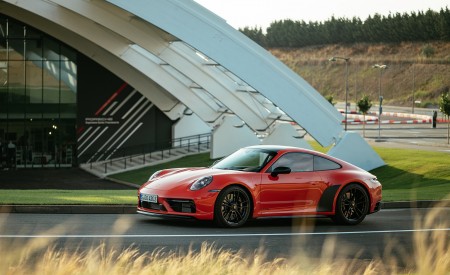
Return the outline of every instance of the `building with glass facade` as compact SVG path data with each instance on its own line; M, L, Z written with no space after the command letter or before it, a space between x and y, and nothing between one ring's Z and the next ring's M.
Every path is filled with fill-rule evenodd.
M345 132L342 127L342 115L332 106L308 83L272 55L223 20L194 1L176 0L103 0L97 1L29 0L0 0L0 136L2 144L2 165L21 167L61 167L107 160L126 154L170 147L173 139L204 134L207 130L211 136L211 158L223 157L242 147L261 143L308 147L309 143L297 135L297 131L291 123L297 124L323 147L335 145L328 153L368 170L385 164L358 133Z
M171 140L171 121L149 101L126 83L107 70L74 49L34 28L4 15L0 14L0 120L1 168L35 168L50 167L55 168L76 166L80 162L102 160L118 156L125 148L130 155L135 151L150 150L167 147Z

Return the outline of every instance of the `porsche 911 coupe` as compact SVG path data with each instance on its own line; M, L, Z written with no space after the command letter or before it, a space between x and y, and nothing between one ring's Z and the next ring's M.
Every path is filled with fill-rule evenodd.
M249 219L283 217L312 216L330 217L335 223L353 225L358 224L369 214L379 211L382 195L382 186L375 176L366 171L346 162L315 151L293 147L262 145L243 148L207 168L179 168L162 170L153 174L146 183L142 185L138 192L138 213L153 216L179 218L194 218L200 220L211 220L221 227L238 227L244 225Z

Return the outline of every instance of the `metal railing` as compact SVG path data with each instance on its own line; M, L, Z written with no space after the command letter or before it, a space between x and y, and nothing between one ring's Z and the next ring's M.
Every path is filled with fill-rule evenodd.
M184 154L206 151L210 149L211 139L211 133L202 134L178 138L172 140L167 148L155 150L148 150L156 144L149 144L124 148L120 150L99 152L97 152L96 156L115 155L122 155L122 157L117 157L99 161L87 161L86 164L89 164L89 169L93 169L102 165L104 174L106 174L110 171L112 166L122 166L122 170L139 165L144 165L151 162L159 161L170 158L174 156L178 156L180 150L185 150ZM133 153L138 151L142 153Z

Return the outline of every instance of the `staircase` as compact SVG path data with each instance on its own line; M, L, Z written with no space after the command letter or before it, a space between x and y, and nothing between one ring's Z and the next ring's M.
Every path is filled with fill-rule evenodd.
M185 156L208 152L210 151L210 134L204 134L206 135L193 136L172 140L173 147L172 148L141 154L127 156L118 158L95 162L80 164L80 168L92 174L101 178L104 178L110 175L123 172L172 161Z

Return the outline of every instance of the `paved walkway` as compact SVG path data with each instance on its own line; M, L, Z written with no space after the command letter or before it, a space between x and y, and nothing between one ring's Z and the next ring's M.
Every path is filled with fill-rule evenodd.
M122 184L99 178L79 168L62 168L60 169L28 169L6 170L0 170L0 189L55 189L78 190L93 190L104 189L109 190L134 189L132 187Z
M78 190L96 190L103 189L116 190L137 189L129 185L123 184L109 180L99 178L79 168L63 168L61 169L29 169L7 170L0 170L0 189L55 189ZM435 151L448 151L450 154L450 146L446 144L431 144L428 142L422 142L417 138L415 143L395 142L388 139L379 142L374 139L366 139L369 144L374 147L404 148L409 149Z
M366 139L370 146L375 147L400 148L403 149L424 150L427 151L437 151L441 152L444 151L448 151L450 154L450 145L444 143L432 144L429 142L421 142L420 139L416 139L415 138L414 143L400 142L391 141L388 139L380 139L382 140L378 141L375 139Z
M74 190L125 189L137 189L126 185L95 177L79 168L71 168L69 169L28 169L0 171L0 189L59 189ZM132 214L136 213L136 205L31 205L4 205L0 207L0 213L42 213L65 214ZM377 146L426 150L438 151L442 151L442 147L425 145L417 145L387 141L383 142L375 142L375 140L368 139L368 143L373 146ZM430 207L440 202L432 201L420 201L410 202L407 201L403 202L384 202L381 209L406 208L423 208ZM450 205L450 201L446 201L446 206Z

